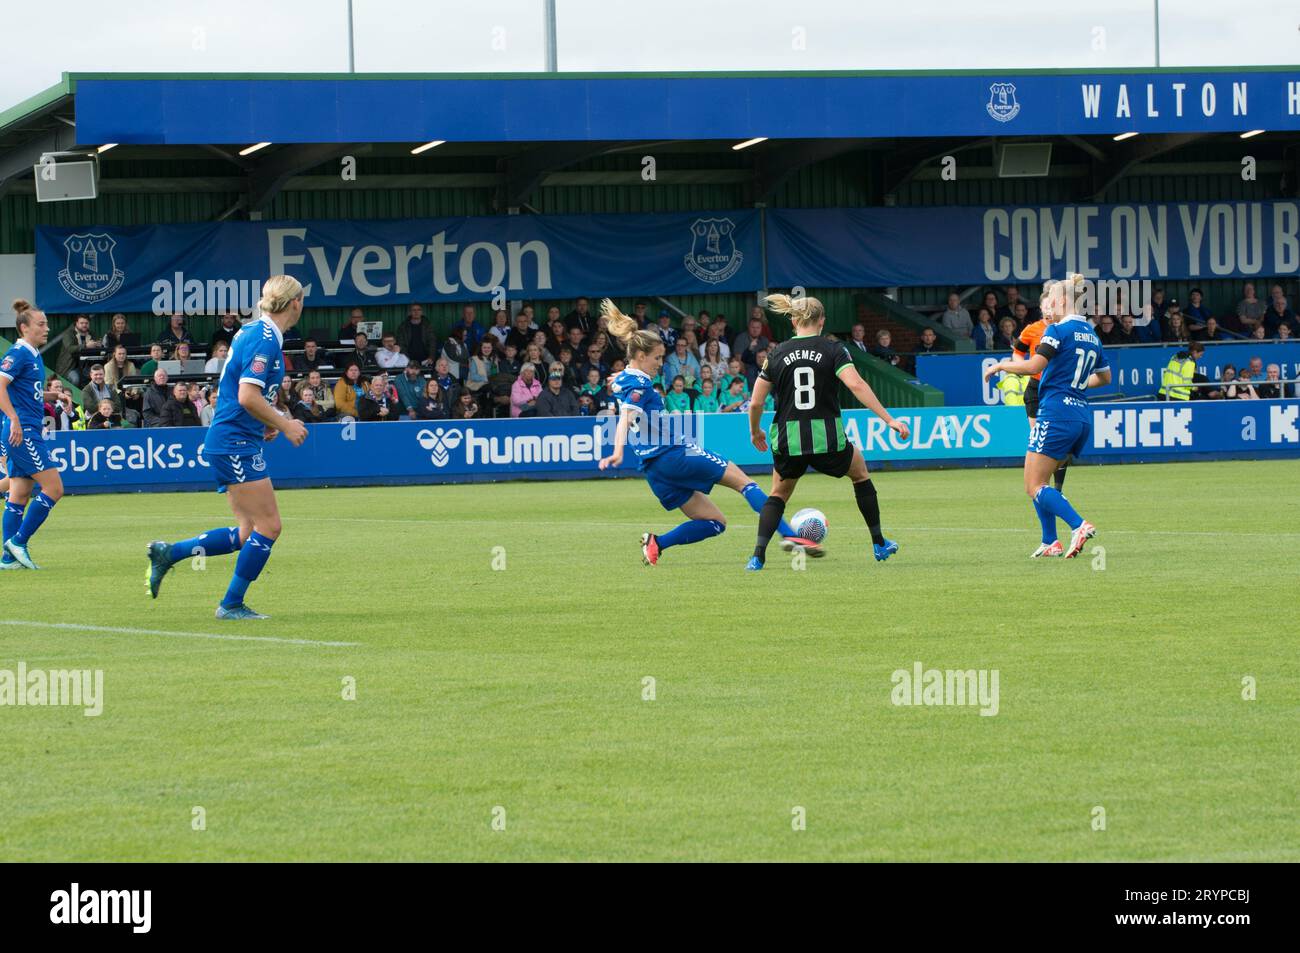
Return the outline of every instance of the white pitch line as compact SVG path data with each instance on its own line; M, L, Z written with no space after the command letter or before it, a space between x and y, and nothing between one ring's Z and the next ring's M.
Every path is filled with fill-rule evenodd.
M265 636L186 632L166 630L88 625L72 623L54 623L19 620L0 620L0 625L17 627L54 629L84 632L148 635L219 640L265 642L286 644L337 647L357 646L361 643L336 641L323 641Z

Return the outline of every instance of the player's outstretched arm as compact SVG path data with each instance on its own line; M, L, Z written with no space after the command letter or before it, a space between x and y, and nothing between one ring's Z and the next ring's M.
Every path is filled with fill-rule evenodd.
M760 451L764 452L768 450L766 437L761 428L761 418L766 400L770 391L771 383L760 375L755 382L748 411L752 444Z
M260 387L249 382L241 382L239 386L238 401L241 407L271 430L283 432L294 446L299 446L306 440L307 432L305 424L295 418L282 416L266 399Z
M1025 360L1002 360L991 366L985 371L984 380L988 381L997 374L1004 372L1020 376L1030 376L1040 373L1046 368L1048 361L1046 357L1040 354L1036 354Z
M1087 388L1092 388L1105 386L1109 384L1112 378L1111 369L1108 367L1092 373L1089 377L1087 383Z
M10 431L9 443L14 446L21 446L23 439L23 433L20 421L15 411L8 393L9 379L0 375L0 410L10 421Z
M616 428L614 442L614 450L610 455L600 460L598 466L601 470L621 465L628 432L630 425L630 417L633 412L631 407L624 405L621 411L619 421Z
M846 365L839 373L839 378L862 404L884 421L888 427L898 433L903 440L910 438L910 429L907 424L892 417L876 396L870 386L861 376L854 367Z

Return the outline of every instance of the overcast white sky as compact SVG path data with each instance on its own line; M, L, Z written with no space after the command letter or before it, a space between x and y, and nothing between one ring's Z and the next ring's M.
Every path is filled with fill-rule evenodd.
M1154 65L1154 0L1095 0L1068 7L1057 0L978 2L966 0L557 0L560 70L917 69L1067 67L1144 67ZM47 7L32 0L0 0L0 30L6 55L0 57L0 110L57 83L63 71L304 72L347 71L347 0L79 0L61 0ZM536 71L544 68L543 0L354 0L356 70L364 72ZM1164 0L1160 4L1162 66L1300 64L1300 5L1293 0Z

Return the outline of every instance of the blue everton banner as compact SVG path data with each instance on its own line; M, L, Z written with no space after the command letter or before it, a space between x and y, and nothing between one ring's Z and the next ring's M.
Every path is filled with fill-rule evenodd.
M78 138L84 143L189 144L422 142L434 135L449 141L498 142L792 138L956 137L1188 132L1293 131L1300 127L1300 79L1292 66L1155 70L903 71L714 74L704 73L488 76L471 74L394 77L389 75L222 77L154 77L74 74Z
M1034 283L1075 271L1087 277L1120 280L1272 277L1300 273L1300 203L1293 201L972 207L910 207L842 209L769 209L766 240L769 282L774 287L878 287L928 285Z
M311 425L305 445L296 449L281 438L264 446L267 472L279 487L469 482L520 479L570 479L636 475L636 464L628 453L621 468L600 472L597 462L611 451L615 420L611 417L565 418ZM1300 400L1169 403L1142 403L1094 406L1090 456L1120 460L1152 460L1221 455L1252 456L1300 456ZM204 452L205 428L158 428L105 431L60 431L47 435L47 454L73 493L215 489L213 470ZM845 412L845 434L872 464L1006 464L1023 458L1029 432L1022 407L901 408L893 413L908 422L912 434L904 441L866 410ZM692 429L704 447L744 467L769 467L771 455L755 450L749 440L747 416L742 414L697 415Z
M973 353L925 355L917 356L917 380L944 392L945 403L956 405L996 405L1002 403L1002 392L996 388L996 379L986 382L982 378L986 369L1009 355L1001 352L986 351ZM1107 348L1105 353L1112 368L1112 384L1089 392L1092 397L1128 396L1132 397L1155 396L1160 386L1164 367L1181 348L1171 345L1159 346ZM1259 357L1265 370L1271 364L1277 364L1282 379L1300 378L1300 342L1276 343L1245 341L1236 343L1210 343L1196 370L1211 381L1220 379L1224 368L1230 364L1239 371L1248 366L1253 358Z
M517 216L409 220L237 222L127 227L36 228L36 296L44 309L51 312L108 311L167 313L252 313L263 279L285 272L299 279L308 290L307 307L486 299L502 288L505 298L564 297L607 293L625 295L752 291L763 284L758 214L752 211L723 211L686 214Z

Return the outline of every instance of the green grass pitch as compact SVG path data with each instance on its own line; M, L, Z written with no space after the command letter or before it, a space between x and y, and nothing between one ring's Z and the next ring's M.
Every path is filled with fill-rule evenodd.
M31 547L44 571L2 574L3 619L73 624L72 629L0 625L0 667L103 669L104 714L91 718L74 708L0 707L0 860L213 860L1300 860L1300 656L1295 645L1300 508L1294 461L1075 468L1065 492L1100 532L1080 560L1029 561L1038 530L1017 471L887 472L876 476L887 531L903 549L885 565L873 562L848 482L809 476L791 505L821 507L829 516L828 556L799 570L774 546L764 573L743 573L757 519L736 493L714 490L730 524L722 538L669 551L655 570L640 565L638 534L674 525L639 480L291 491L279 494L286 530L248 602L274 619L233 625L212 619L233 557L173 570L157 603L144 594L145 544L229 523L224 498L209 493L65 498ZM999 713L984 718L975 707L893 705L891 672L925 668L999 671ZM83 630L77 625L355 643L337 646ZM1243 699L1243 677L1255 679L1257 698ZM343 700L344 678L355 679L356 700Z

